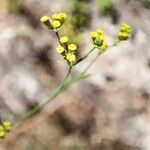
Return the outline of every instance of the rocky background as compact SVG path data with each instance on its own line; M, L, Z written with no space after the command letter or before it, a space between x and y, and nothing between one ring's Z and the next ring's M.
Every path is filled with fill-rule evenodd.
M67 66L59 55L55 53L55 48L58 44L57 40L54 33L49 31L42 26L39 20L42 15L47 15L62 11L70 14L70 19L66 22L61 30L62 35L66 34L79 45L79 55L86 53L92 46L90 39L89 33L99 27L104 28L111 44L114 40L119 29L119 24L123 22L127 22L133 27L133 34L130 40L122 43L118 46L111 49L102 55L90 69L89 72L92 76L82 82L77 83L62 95L57 98L48 105L39 113L27 121L20 127L16 129L6 137L6 139L0 141L0 150L150 150L150 52L150 0L54 0L0 0L0 116L1 120L9 119L15 123L23 114L47 98L49 94L63 79L67 70ZM74 72L81 72L94 57L94 52L88 59L75 67Z

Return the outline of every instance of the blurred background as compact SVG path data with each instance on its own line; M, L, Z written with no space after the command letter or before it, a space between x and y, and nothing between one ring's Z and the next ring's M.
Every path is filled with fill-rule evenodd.
M1 120L11 120L14 124L24 113L33 108L48 97L49 93L62 81L67 71L67 67L60 55L55 53L55 47L59 45L54 33L49 31L41 25L39 20L42 15L49 15L59 12L65 12L70 15L68 19L60 30L60 34L69 36L69 38L79 46L78 56L81 56L89 50L92 46L89 33L99 27L101 27L106 31L110 44L114 41L118 32L120 23L125 22L129 23L133 29L133 33L131 39L104 53L90 69L89 72L92 75L87 79L81 82L77 83L47 106L39 113L24 123L21 127L16 129L11 133L4 140L0 140L0 150L150 150L150 41L150 0L41 0L0 0L0 116ZM73 69L75 73L81 72L94 57L94 52L89 58Z

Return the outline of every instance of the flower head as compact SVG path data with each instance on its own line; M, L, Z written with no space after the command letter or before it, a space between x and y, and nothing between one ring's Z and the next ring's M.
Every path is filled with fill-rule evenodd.
M104 32L101 28L98 28L95 32L91 32L91 37L94 45L99 49L103 51L104 51L109 47L107 41L106 36Z
M103 35L104 34L104 30L100 28L99 27L96 31L97 34L99 35Z
M118 38L120 41L127 40L129 37L132 31L131 27L126 23L122 23L124 24L121 24L119 33L118 34Z
M75 51L77 49L77 45L73 44L69 44L68 47L69 50L71 51Z
M58 29L61 25L60 21L54 20L52 23L52 25L54 29Z
M96 32L92 32L90 33L93 40L97 38L98 37L98 33Z
M61 16L57 13L56 13L52 15L52 18L55 20L60 20L61 18Z
M68 38L69 37L65 36L60 38L60 41L63 45L63 43L67 43L68 42Z
M13 126L11 122L9 121L5 121L1 123L3 124L0 125L0 138L5 138L5 137L8 131L9 132L12 128Z
M48 16L44 16L42 17L41 17L40 21L44 24L49 28L51 29L52 28L51 23Z
M60 46L59 45L56 49L57 53L61 53L60 54L64 52L65 51L64 47Z
M0 126L0 138L4 138L6 134L5 131L4 127L1 125Z
M11 122L9 121L4 121L2 124L4 128L6 131L10 131L11 130L13 126Z
M58 30L62 25L65 21L67 17L67 14L65 13L56 13L52 15L52 22L51 22L49 17L47 16L45 16L41 17L40 21L44 24L50 29Z
M0 127L0 131L4 130L4 128L1 124Z
M75 54L71 53L69 53L66 55L66 59L71 63L74 63L76 61L76 57Z
M101 50L104 51L108 49L109 47L108 43L105 41L104 41L101 47Z
M4 138L6 136L6 132L4 130L0 130L0 138Z
M49 17L48 16L44 16L42 17L41 17L40 21L43 23L47 22L48 20L49 22Z
M52 15L52 18L55 20L57 20L61 22L62 23L64 23L65 19L66 21L67 15L66 13L56 13Z

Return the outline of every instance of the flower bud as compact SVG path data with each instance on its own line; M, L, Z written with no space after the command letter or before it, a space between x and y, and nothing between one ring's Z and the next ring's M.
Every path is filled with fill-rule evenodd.
M64 52L65 51L64 47L60 46L59 45L56 49L57 53L61 53L60 54Z
M96 47L102 51L105 51L109 46L108 47L106 36L104 32L101 28L98 28L95 32L91 32L91 37L93 41L93 43Z
M52 22L52 26L54 29L58 29L61 25L60 21L55 20Z
M109 47L108 43L105 41L104 41L100 48L103 52L107 50Z
M98 33L96 32L92 32L90 33L93 41L98 37Z
M1 124L0 127L0 131L4 130L4 128Z
M49 28L51 29L52 27L51 22L50 24L49 17L48 16L44 16L42 17L41 17L40 21L44 24Z
M52 18L55 20L57 20L61 22L62 25L65 21L67 17L67 14L65 13L56 13L52 15Z
M0 130L0 138L4 138L6 136L6 132L4 130Z
M66 56L66 58L70 63L74 63L76 60L76 56L74 54L70 53L69 52Z
M77 49L77 45L73 44L69 44L68 47L69 50L71 51L75 51Z
M12 123L9 121L4 121L2 124L2 125L6 131L10 131L13 127Z
M69 37L65 36L60 38L60 42L63 44L68 42L68 38Z
M127 40L129 37L132 31L131 27L127 24L126 23L122 23L124 24L121 24L119 33L118 34L118 38L120 41Z

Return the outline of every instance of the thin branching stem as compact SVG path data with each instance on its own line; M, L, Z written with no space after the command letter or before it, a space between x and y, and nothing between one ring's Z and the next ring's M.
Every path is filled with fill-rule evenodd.
M91 61L89 65L78 75L75 75L77 76L70 78L72 79L68 79L69 76L71 72L72 68L72 66L69 66L68 72L67 73L64 79L60 85L54 89L54 90L50 95L47 100L43 101L42 103L38 105L34 108L26 113L21 119L20 118L18 122L19 124L21 123L33 115L37 112L39 111L49 103L55 98L59 95L61 94L68 89L71 85L80 80L82 80L86 78L86 73L93 64L98 58L101 54L101 52L99 51L95 58ZM95 47L91 49L85 56L80 59L84 60L95 48ZM60 41L58 32L55 32L60 43ZM118 43L119 43L118 41L116 42L111 46L110 47L110 48L114 46ZM76 61L79 62L75 64L77 64L82 61Z
M60 45L62 45L60 41L60 36L58 32L59 31L55 31L56 36Z
M64 81L68 78L71 72L72 68L71 66L70 66L64 79Z
M99 51L97 55L91 62L91 63L87 66L83 72L84 75L88 70L94 63L102 53L100 52Z
M121 41L119 40L115 41L110 47L113 47L118 45Z
M54 90L52 94L50 94L49 98L47 100L43 101L44 102L38 105L34 108L33 109L28 111L22 118L21 116L21 120L20 118L18 122L20 124L21 123L30 117L34 114L39 111L44 107L52 100L56 97L58 96L56 95L60 95L59 94L63 89L65 87L66 81L67 81L69 76L71 72L72 67L69 67L69 68L66 75L63 80L61 84Z
M78 64L89 56L94 50L95 49L96 49L95 45L91 50L82 57L77 60L74 64L71 65L74 66ZM62 46L61 42L60 41L60 36L57 30L55 33L57 38L60 45ZM70 65L70 67L71 67L71 66Z
M93 52L96 47L94 47L86 54L84 54L86 55L82 57L77 60L73 65L74 66L78 64L85 59Z

